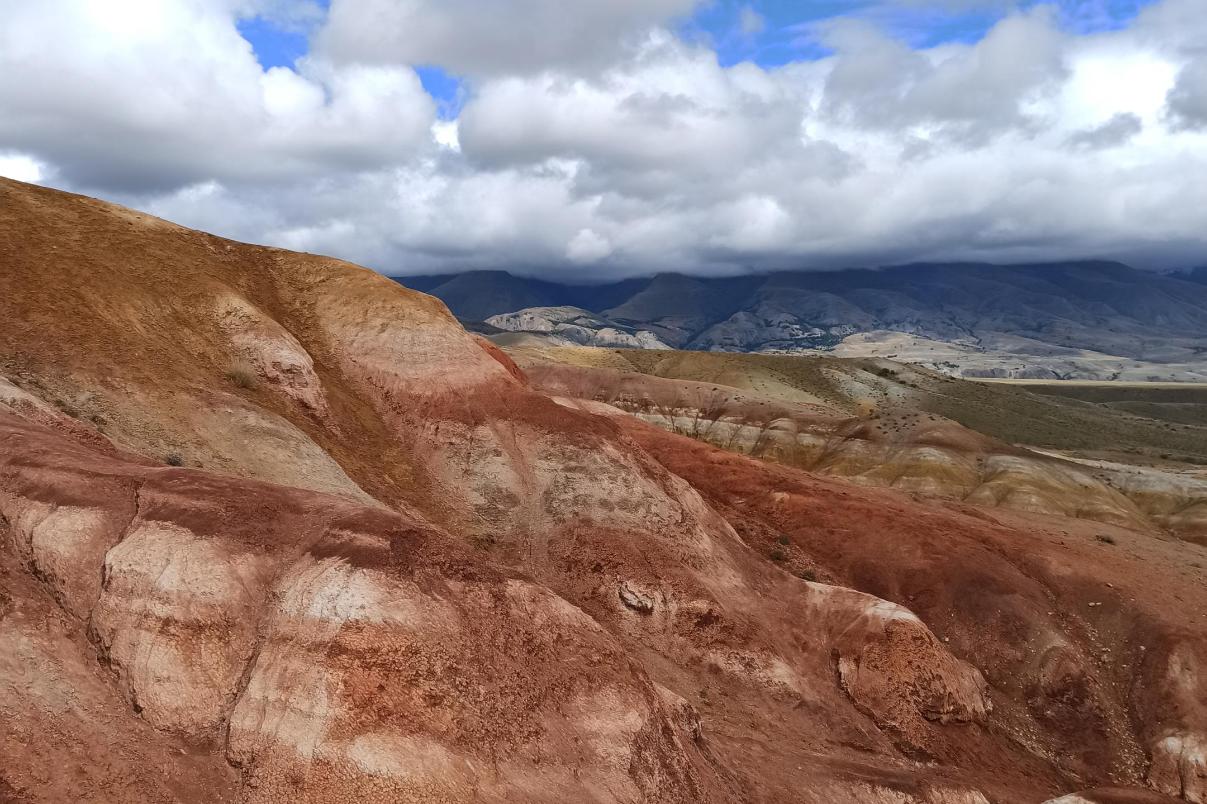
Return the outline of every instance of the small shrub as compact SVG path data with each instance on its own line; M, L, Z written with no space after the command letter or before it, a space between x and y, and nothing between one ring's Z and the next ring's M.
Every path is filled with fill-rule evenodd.
M785 535L781 535L777 540L778 545L787 546L791 544L791 540L789 536Z
M769 556L773 561L780 562L784 561L787 557L785 552L779 548L775 548L770 552Z
M182 456L177 453L172 453L167 455L164 459L165 462L168 466L179 467L183 466L184 462Z
M1097 534L1095 538L1098 542L1109 545L1115 545L1116 541L1113 537L1107 534Z
M815 571L811 569L804 569L798 573L798 577L809 582L816 582L818 577Z
M249 390L255 389L258 384L258 378L257 374L253 368L246 364L237 364L228 369L225 375L228 380L237 387Z

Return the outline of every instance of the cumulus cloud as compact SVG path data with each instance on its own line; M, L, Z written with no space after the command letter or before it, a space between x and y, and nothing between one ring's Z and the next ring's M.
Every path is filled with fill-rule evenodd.
M1113 256L1152 266L1200 264L1207 239L1198 213L1207 202L1207 111L1198 71L1205 31L1200 0L1160 0L1125 29L1078 35L1045 10L1011 11L979 41L917 49L866 23L838 19L815 29L833 55L769 67L747 62L724 67L707 41L676 34L673 21L695 8L694 0L472 3L468 0L334 0L326 17L309 0L47 0L41 3L0 0L0 172L110 197L192 226L243 239L341 256L393 274L515 266L549 275L603 278L659 270L723 273L750 269L832 267L924 260L1031 260ZM252 13L312 32L312 51L294 66L263 69L235 23ZM432 63L467 77L464 103L453 119L440 119L413 66Z
M335 170L369 168L404 160L427 143L435 106L411 68L402 66L336 66L312 58L297 71L284 68L262 69L234 24L241 5L173 0L116 0L106 3L70 0L29 3L18 0L0 0L0 146L31 153L55 166L63 180L85 187L111 191L167 189L198 181L268 181Z
M638 185L663 175L667 182L653 181L650 191L674 191L666 184L732 176L736 167L760 161L799 144L803 107L799 89L747 64L722 70L711 52L687 46L664 34L647 43L638 60L607 70L592 81L546 74L530 78L512 77L486 82L462 112L460 128L461 146L468 157L484 165L533 164L552 157L578 160L589 168Z
M902 130L917 126L930 126L949 139L980 142L1012 130L1044 124L1030 110L1035 101L1058 88L1066 77L1064 37L1052 26L1051 15L1043 8L1030 14L1011 16L996 26L976 45L952 45L919 53L861 22L841 21L831 24L822 39L838 52L826 84L825 105L828 112L864 127Z

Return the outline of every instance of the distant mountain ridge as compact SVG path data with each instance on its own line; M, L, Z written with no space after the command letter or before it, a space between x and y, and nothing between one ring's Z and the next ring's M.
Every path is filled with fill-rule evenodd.
M787 272L719 278L667 274L600 285L573 285L520 277L501 271L399 278L401 283L441 298L458 317L513 331L537 332L556 338L568 308L578 308L573 342L584 343L583 322L595 321L598 327L653 336L645 340L688 350L746 352L800 352L820 349L855 356L894 356L967 376L1115 379L1207 380L1207 270L1178 275L1141 271L1117 262L1087 261L1028 265L932 264L827 272Z

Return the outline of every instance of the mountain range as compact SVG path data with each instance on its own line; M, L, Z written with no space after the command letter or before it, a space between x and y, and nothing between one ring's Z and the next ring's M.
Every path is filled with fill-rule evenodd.
M849 357L887 357L918 363L958 376L1051 379L1207 381L1207 268L1181 275L1142 271L1117 262L1088 261L1026 265L920 264L879 269L780 273L714 278L669 274L598 285L560 284L496 271L398 278L405 285L441 298L460 319L483 332L530 332L565 343L732 352L806 352L822 350Z

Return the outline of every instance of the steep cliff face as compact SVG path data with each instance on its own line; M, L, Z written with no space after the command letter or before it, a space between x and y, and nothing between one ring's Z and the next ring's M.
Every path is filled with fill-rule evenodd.
M845 508L851 490L831 486L792 515L802 528L826 510L861 538L830 536L833 551L878 570L789 573L757 540L788 527L778 507L808 475L750 475L739 500L678 462L690 440L659 441L630 423L535 391L509 358L463 331L440 302L338 261L235 244L75 196L0 181L0 580L0 686L15 692L0 700L0 793L19 800L550 802L968 802L1040 800L1097 783L1151 784L1194 800L1200 623L1190 617L1151 624L1153 660L1166 662L1164 681L1131 664L1108 684L1091 666L1086 625L1036 616L1052 594L1034 575L993 557L982 578L1019 612L1017 634L977 594L978 606L917 606L898 587L910 570L877 560L885 545L920 537L913 521L973 541L1022 534L954 511L899 506L888 496ZM927 578L951 602L967 581L957 564L932 563ZM1101 644L1132 638L1143 607L1118 602L1120 625ZM1045 644L1070 658L1039 663L1023 635L1042 621ZM939 631L970 635L992 621L990 648ZM1029 703L1030 689L1047 682L1053 706ZM1147 690L1141 702L1119 692L1131 681ZM1202 592L1172 583L1191 608ZM714 449L696 456L701 466L726 454ZM1088 744L1066 761L1079 734Z

